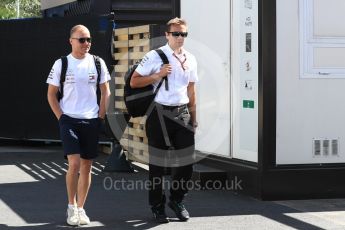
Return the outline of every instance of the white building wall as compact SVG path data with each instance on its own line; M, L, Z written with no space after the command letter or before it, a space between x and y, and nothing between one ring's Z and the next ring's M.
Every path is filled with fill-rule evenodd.
M187 20L189 28L189 35L185 47L196 56L198 62L199 76L200 80L197 86L198 95L197 104L197 114L199 125L196 136L196 149L207 153L211 153L229 157L230 155L230 0L217 0L216 2L212 0L187 0L181 2L181 17Z
M300 48L301 35L300 30L300 0L277 0L277 115L276 140L277 164L299 164L322 163L345 163L345 92L344 88L345 84L345 79L327 78L312 79L300 78L301 59ZM338 154L333 154L321 151L320 155L315 156L314 153L313 139L320 140L338 140ZM329 53L326 58L331 60L337 56ZM317 0L328 2L331 4L341 3L339 1ZM345 4L339 4L338 7L343 7L345 12ZM338 20L330 16L328 20ZM330 24L337 23L336 21L329 21ZM328 15L333 15L331 10ZM334 8L333 4L329 9ZM311 24L315 26L315 21Z
M231 70L232 80L232 96L231 100L232 114L232 157L238 159L254 162L258 162L258 47L258 0L232 0L232 34L231 38L232 50Z

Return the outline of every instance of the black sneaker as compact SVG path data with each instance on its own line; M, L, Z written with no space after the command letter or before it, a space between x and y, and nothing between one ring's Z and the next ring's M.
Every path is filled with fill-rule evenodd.
M169 221L169 220L165 212L165 208L164 205L156 205L158 206L154 206L151 208L153 215L153 216L156 222L161 223L168 223Z
M178 202L180 203L174 201L170 201L168 204L168 205L175 213L178 219L180 219L182 221L187 221L190 217L189 213L188 212L184 206L182 202Z

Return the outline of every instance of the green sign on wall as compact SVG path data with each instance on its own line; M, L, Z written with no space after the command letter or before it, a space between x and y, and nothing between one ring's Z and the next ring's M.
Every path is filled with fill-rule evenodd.
M247 108L254 109L254 101L252 100L243 100L243 108Z

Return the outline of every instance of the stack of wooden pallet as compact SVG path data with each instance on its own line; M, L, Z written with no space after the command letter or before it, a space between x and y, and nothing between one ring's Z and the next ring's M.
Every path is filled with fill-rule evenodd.
M120 143L123 147L123 148L127 150L127 157L131 160L147 164L148 162L148 141L146 135L145 127L146 117L141 117L137 118L131 118L122 137L120 141Z
M115 71L115 109L120 112L126 113L127 111L123 98L125 79L125 74L129 68L141 59L147 52L160 46L165 42L164 37L162 37L164 28L160 26L152 25L146 25L134 27L122 28L114 30L114 44L113 44L115 52L112 57L116 60ZM120 141L120 143L127 152L128 159L144 163L148 163L148 148L145 127L145 122L146 118L131 118L123 135Z
M115 53L113 54L113 58L118 62L115 66L115 108L122 112L127 112L123 99L123 90L125 82L125 74L128 70L130 66L134 64L142 58L150 49L150 45L149 43L150 39L149 30L149 26L138 26L140 27L135 27L116 29L114 30L114 34L115 40L113 45L115 49Z

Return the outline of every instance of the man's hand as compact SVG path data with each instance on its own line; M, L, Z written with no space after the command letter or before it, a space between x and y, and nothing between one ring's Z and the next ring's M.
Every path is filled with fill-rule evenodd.
M48 89L47 96L48 102L50 106L50 107L58 120L59 120L62 114L62 111L60 107L59 103L57 99L57 94L59 90L59 87L49 84Z
M60 121L60 120L63 115L63 113L62 113L58 115L58 121Z
M105 132L106 127L105 123L105 119L100 117L98 117L98 119L99 125L98 123L99 133L100 133L104 134Z
M172 66L169 64L164 64L161 68L159 73L158 74L160 78L162 78L168 75L169 74L171 74L172 70Z

